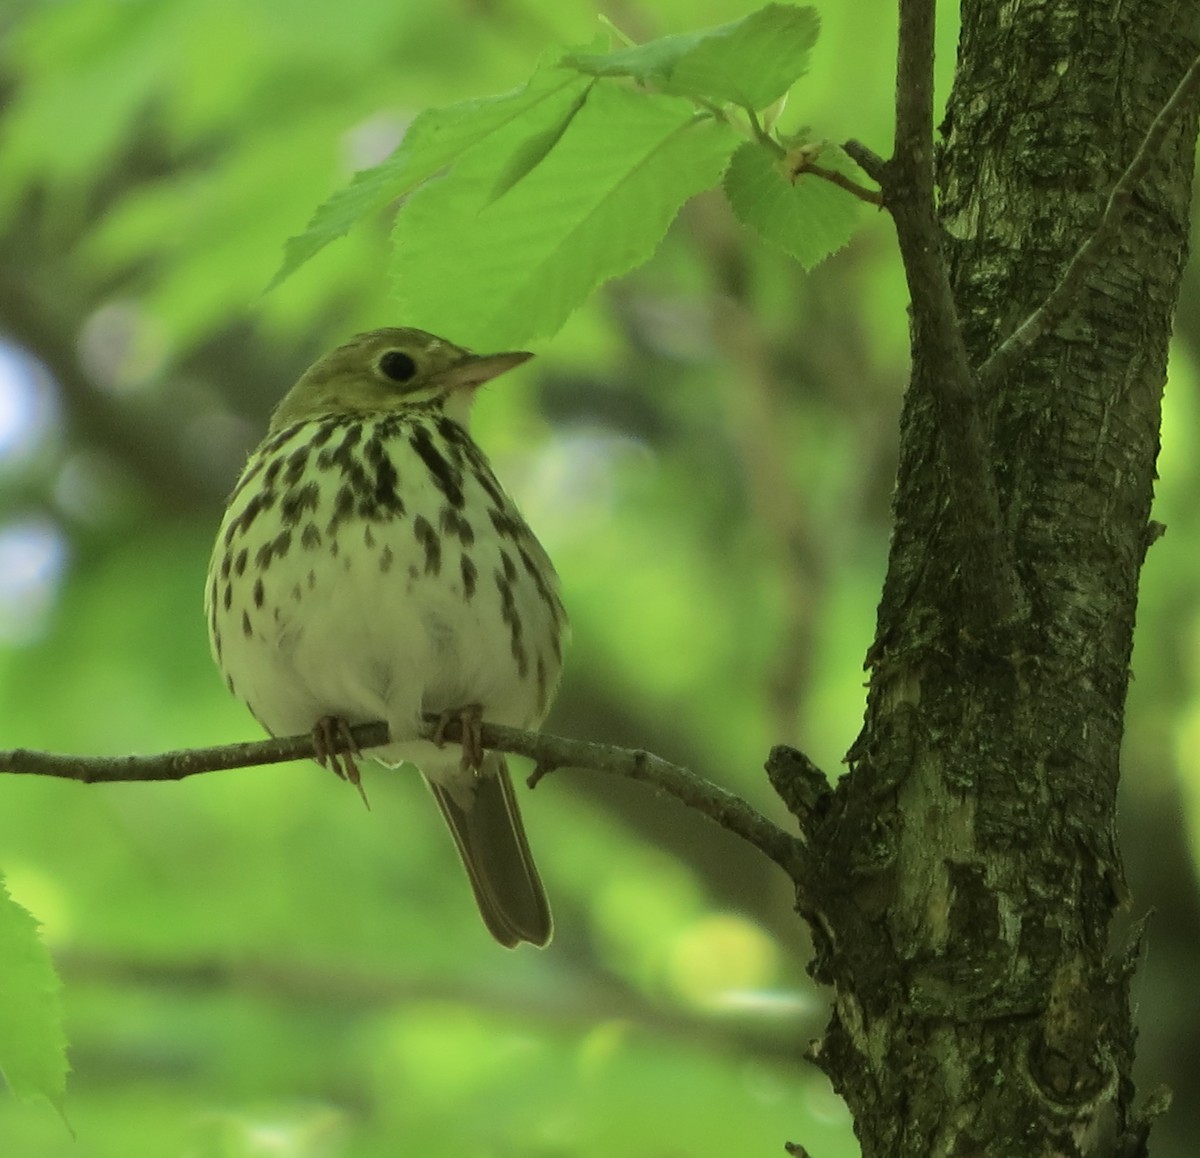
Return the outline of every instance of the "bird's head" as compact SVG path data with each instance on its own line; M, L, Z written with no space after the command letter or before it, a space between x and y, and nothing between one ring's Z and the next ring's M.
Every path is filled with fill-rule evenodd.
M298 422L333 415L367 415L399 412L414 406L434 406L465 427L477 387L532 357L529 352L508 352L481 356L421 330L409 328L385 328L358 335L314 363L281 401L272 416L271 429L275 431Z

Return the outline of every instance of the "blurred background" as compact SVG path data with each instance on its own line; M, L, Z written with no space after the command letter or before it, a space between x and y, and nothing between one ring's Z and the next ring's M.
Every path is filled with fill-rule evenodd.
M680 1156L779 1154L788 1139L825 1158L857 1154L845 1110L801 1052L825 1023L825 999L804 974L809 948L783 874L724 832L637 784L561 771L522 799L558 928L549 951L502 952L482 929L451 845L416 775L369 769L370 814L353 791L310 763L199 776L178 785L82 785L0 776L0 866L14 896L37 916L64 980L72 1065L66 1108L74 1139L51 1109L0 1095L0 1152L24 1158L354 1158L379 1155ZM362 226L265 297L283 245L328 193L391 151L418 110L517 86L546 47L591 40L600 8L588 0L460 0L438 5L362 0L9 0L0 14L0 744L91 754L143 753L256 738L259 730L211 665L201 607L207 558L226 494L276 400L315 357L354 331L394 323L383 272L389 221ZM809 275L761 247L714 198L690 204L650 265L599 293L529 365L482 393L475 433L560 568L575 635L550 731L651 749L737 791L783 824L760 767L772 743L795 742L834 775L862 720L863 667L885 563L900 400L906 376L906 293L888 221L873 216L851 246ZM1156 1156L1194 1154L1200 1038L1194 979L1200 960L1194 831L1200 812L1200 456L1196 451L1197 281L1186 284L1167 397L1157 515L1170 529L1146 564L1127 736L1122 827L1136 918L1155 907L1137 988L1142 1086L1171 1083L1177 1106L1156 1132ZM796 88L786 122L889 151L894 4L827 0L813 70ZM606 3L603 13L637 40L736 19L755 6L728 0ZM938 72L945 95L957 35L945 13Z

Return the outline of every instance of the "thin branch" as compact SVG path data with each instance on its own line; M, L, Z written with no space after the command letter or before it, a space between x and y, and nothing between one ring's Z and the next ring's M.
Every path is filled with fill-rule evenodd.
M524 756L535 762L535 771L529 781L531 788L547 773L566 767L588 769L650 783L749 842L796 879L803 874L805 857L802 845L741 798L651 753L585 742L486 723L481 727L484 748ZM0 752L0 772L48 776L88 783L143 781L176 781L201 773L315 758L312 734L247 743L171 752L150 756L82 757L19 749ZM378 722L353 726L348 734L363 751L389 742L387 724ZM460 722L451 720L444 729L445 738L455 743L461 737ZM338 751L350 750L344 737L334 736L332 747ZM428 718L423 737L432 738L437 718Z
M811 174L838 186L864 202L880 208L883 204L883 196L880 191L868 189L842 173L813 164L808 164L799 172Z
M794 878L800 873L804 854L796 838L784 832L741 798L650 752L612 747L531 733L514 733L522 743L503 748L536 760L537 766L529 781L531 788L555 768L570 767L600 771L650 783L687 806L703 813L723 828L740 836L779 865ZM487 747L487 730L485 725L484 736Z
M910 187L914 202L933 218L933 80L936 6L934 0L900 0L895 111L895 145L888 176L895 180L899 173Z
M883 204L883 195L880 191L868 189L847 175L816 163L825 147L825 142L811 142L793 148L785 152L781 150L782 166L792 184L801 176L808 173L838 186L863 201L880 208Z
M874 180L881 186L887 178L888 162L859 141L852 139L843 143L843 150Z
M985 361L976 375L982 386L990 385L1002 379L1040 337L1063 320L1074 304L1086 279L1118 236L1121 224L1130 206L1135 188L1146 175L1161 149L1169 129L1200 85L1200 57L1197 57L1148 129L1135 155L1112 190L1099 226L1083 243L1069 262L1058 284L1050 294Z
M979 404L979 391L971 372L942 249L934 196L933 157L933 83L935 0L901 0L896 94L895 153L882 172L884 204L893 217L910 292L912 308L915 379L932 394L937 410L939 433L947 464L955 523L969 550L970 561L961 574L973 589L966 605L974 607L983 626L1010 621L1016 614L1018 589L1008 536L1003 531L998 495ZM868 159L860 146L850 153L861 166Z

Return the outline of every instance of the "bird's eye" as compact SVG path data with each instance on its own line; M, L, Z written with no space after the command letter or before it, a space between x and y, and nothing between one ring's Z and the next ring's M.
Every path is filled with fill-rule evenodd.
M408 354L400 350L389 350L380 357L378 367L381 373L391 380L399 383L409 381L417 373L417 366L413 358Z

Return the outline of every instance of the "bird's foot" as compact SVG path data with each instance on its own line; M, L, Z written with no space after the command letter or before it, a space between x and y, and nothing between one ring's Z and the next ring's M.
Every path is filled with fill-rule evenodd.
M345 718L336 716L325 716L318 720L312 730L315 758L322 767L330 769L340 778L347 781L355 787L369 811L370 805L362 783L356 757L361 758L362 754Z
M431 741L440 748L446 744L445 731L448 724L455 720L459 721L462 731L460 744L462 748L461 770L478 773L482 766L485 753L482 743L482 719L483 709L481 704L472 704L459 708L445 710L441 712Z

